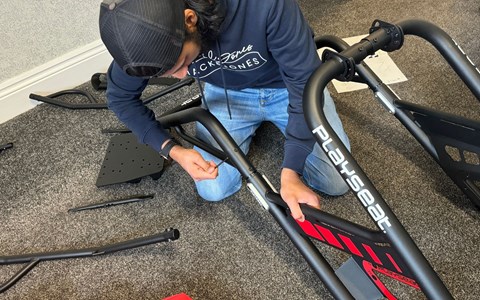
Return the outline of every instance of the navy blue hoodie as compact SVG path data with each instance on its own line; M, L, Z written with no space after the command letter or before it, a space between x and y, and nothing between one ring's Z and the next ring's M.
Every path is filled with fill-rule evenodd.
M288 122L284 147L284 160L282 166L302 174L305 160L314 147L314 138L305 121L302 108L302 97L303 89L310 75L320 64L312 33L295 0L221 0L226 2L226 16L221 28L221 34L211 50L201 53L189 68L189 74L201 80L227 89L260 88L287 88L289 93ZM154 113L139 100L148 80L127 75L116 63L112 63L108 72L108 81L107 96L109 107L117 116L138 138L140 142L147 144L159 151L164 141L170 137L167 131L156 121Z

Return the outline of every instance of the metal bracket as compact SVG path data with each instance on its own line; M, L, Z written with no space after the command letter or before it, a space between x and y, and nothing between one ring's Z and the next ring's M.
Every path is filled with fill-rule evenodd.
M377 19L372 24L372 26L369 31L370 34L380 29L384 29L388 35L390 35L391 39L389 43L381 49L387 52L391 52L399 49L402 47L404 40L404 35L403 31L401 27L397 25L388 23Z
M340 62L344 67L344 72L335 78L336 79L340 81L351 81L355 76L355 62L353 58L344 56L341 54L337 52L327 49L325 49L322 55L322 61L325 62L330 59L334 59Z

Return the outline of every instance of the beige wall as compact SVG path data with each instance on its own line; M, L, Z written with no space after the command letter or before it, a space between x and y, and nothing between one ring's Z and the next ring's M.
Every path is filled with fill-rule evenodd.
M99 39L98 28L98 16L100 0L83 0L79 1L63 0L43 0L39 1L23 0L5 0L0 3L1 10L0 15L0 83L50 61L56 58Z

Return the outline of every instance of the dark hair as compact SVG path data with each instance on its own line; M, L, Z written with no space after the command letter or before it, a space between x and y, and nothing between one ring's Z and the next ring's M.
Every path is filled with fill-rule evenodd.
M198 19L197 24L197 32L201 40L202 48L209 46L211 42L215 41L219 34L221 25L225 17L225 12L226 10L222 1L216 0L184 0L185 5L185 9L191 9L195 11ZM193 38L187 32L187 40L189 37Z

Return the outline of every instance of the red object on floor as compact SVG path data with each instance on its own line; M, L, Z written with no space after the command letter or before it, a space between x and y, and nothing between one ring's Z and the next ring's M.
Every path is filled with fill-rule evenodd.
M175 295L162 299L165 300L192 300L191 298L184 293L180 293L180 294Z

